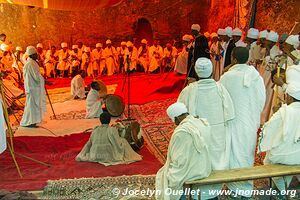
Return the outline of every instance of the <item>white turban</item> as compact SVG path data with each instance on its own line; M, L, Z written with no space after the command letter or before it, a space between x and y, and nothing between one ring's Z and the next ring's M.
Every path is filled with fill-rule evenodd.
M67 48L68 46L69 45L65 42L61 43L61 45L62 48Z
M28 46L26 50L26 54L29 56L37 53L37 51L34 46Z
M1 47L2 52L3 50L4 52L9 50L9 46L7 44L3 43L2 42L0 49Z
M189 42L191 40L191 36L186 34L186 36L185 34L182 38L183 41L185 41Z
M235 36L242 36L242 31L238 28L234 28L236 29L233 29L232 35Z
M263 30L265 31L260 31L259 34L259 38L267 38L268 32L267 30Z
M126 42L124 40L122 43L121 41L121 46L126 46Z
M208 38L211 36L209 32L205 32L204 35L207 39Z
M218 35L222 35L222 36L226 35L225 30L226 29L218 29L217 33Z
M147 40L146 39L142 39L141 42L143 44L147 44Z
M19 46L17 46L16 49L16 51L22 51L23 49Z
M213 33L212 32L210 36L212 37L210 38L218 37L218 34L214 32Z
M43 48L43 47L42 43L38 43L36 47L39 48Z
M291 96L298 100L300 100L300 70L299 65L295 65L288 67L286 73L286 78L287 86L286 93L287 93Z
M250 28L247 33L247 37L253 39L258 39L259 33L258 29L252 28Z
M213 68L213 65L210 59L203 57L199 58L198 58L195 64L195 71L197 74L199 78L207 78L211 76Z
M90 47L85 47L84 50L84 52L90 52Z
M100 49L103 45L101 43L97 43L96 46L96 48L100 47Z
M269 41L276 42L278 41L279 36L276 32L272 31L270 32L269 32L266 39Z
M72 49L78 49L78 45L72 45Z
M295 49L297 49L299 45L299 35L290 35L286 40L285 42L288 44L292 45Z
M200 25L198 24L194 24L191 26L191 30L195 30L199 32L200 32Z
M133 47L133 43L130 41L129 40L126 44L127 47Z
M107 39L109 40L106 40L106 44L111 44L112 43L111 40Z
M180 102L177 102L171 105L167 108L167 114L172 121L175 122L175 117L177 117L185 113L188 113L187 109L185 105L186 104L184 104Z
M229 27L229 26L225 28L225 33L228 37L232 37L232 31L233 33L232 28L233 27Z

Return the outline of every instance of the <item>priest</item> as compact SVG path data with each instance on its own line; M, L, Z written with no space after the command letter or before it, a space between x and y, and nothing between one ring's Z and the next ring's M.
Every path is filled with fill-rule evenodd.
M208 177L211 172L211 162L208 150L209 137L210 133L210 127L208 123L205 119L198 119L188 114L188 111L186 107L183 103L178 102L171 105L167 110L168 115L177 126L170 140L170 143L168 149L167 159L164 166L159 170L156 176L156 191L160 191L160 193L156 193L156 200L179 200L181 196L178 191L183 189L184 182ZM167 192L170 189L175 192L169 196ZM198 196L194 198L198 199Z
M262 78L254 67L246 64L249 57L249 50L245 47L235 47L232 52L232 62L234 65L221 77L220 82L228 91L232 99L235 112L235 118L231 124L232 126L231 150L230 155L230 169L248 167L252 167L254 164L254 159L257 137L257 131L260 125L260 115L264 107L266 96L264 83ZM243 182L228 184L230 189L233 191L243 190L244 191L253 189L253 182L248 180L247 182ZM247 193L251 195L251 192Z
M37 50L32 46L27 47L26 53L29 57L23 69L24 85L25 92L26 96L26 99L24 111L20 125L24 127L36 127L36 124L41 122L46 111L46 102L45 85L44 87L45 82L40 72L40 68L37 62L38 57Z
M103 99L101 98L99 93L100 89L98 82L94 81L91 84L91 88L88 94L86 101L86 118L90 119L91 118L99 118L101 113L103 113L102 107L103 101Z

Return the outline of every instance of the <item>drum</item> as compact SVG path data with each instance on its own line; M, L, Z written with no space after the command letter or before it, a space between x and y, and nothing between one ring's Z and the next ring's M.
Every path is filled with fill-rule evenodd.
M123 114L125 107L123 100L120 96L111 94L109 94L104 98L104 102L108 113L112 116L114 117L118 117L122 114Z
M96 80L96 81L99 85L100 86L100 90L99 93L101 98L104 98L107 94L107 88L105 84L105 83L100 80Z
M115 126L117 127L120 137L122 137L126 139L131 146L135 151L140 150L144 143L143 134L143 133L139 123L135 121L121 121L123 122L118 122Z

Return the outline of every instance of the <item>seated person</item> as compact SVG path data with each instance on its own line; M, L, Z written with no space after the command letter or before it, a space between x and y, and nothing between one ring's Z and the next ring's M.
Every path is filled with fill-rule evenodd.
M103 113L102 107L103 101L103 100L100 96L100 92L99 94L100 88L98 82L94 81L91 84L91 88L88 94L86 101L86 112L87 110L86 118L90 118L88 119L95 118L99 118L101 113Z
M71 84L71 94L74 99L84 99L86 97L85 84L84 80L85 74L84 70L82 70L72 79Z
M283 104L280 108L263 127L260 139L259 148L258 147L259 152L267 152L264 162L266 164L275 164L296 165L300 165L300 97L300 71L299 66L292 66L287 69L286 75L287 89L286 87L287 99L287 104ZM285 185L284 179L281 177L277 178L272 178L279 190L286 190ZM287 182L287 187L290 183L293 177L289 176L284 178ZM300 176L297 176L299 181Z
M158 172L156 176L156 191L162 191L156 195L156 200L175 199L180 199L181 197L178 191L183 189L184 182L208 177L211 172L211 162L207 145L210 137L210 127L207 121L203 119L198 119L188 114L187 107L182 103L178 102L171 105L167 110L168 115L177 126L170 140L170 143L168 149L167 159L165 164ZM167 196L167 188L169 188L175 193L171 196ZM198 199L198 196L193 198ZM199 189L203 192L202 188Z
M76 157L76 161L96 162L100 163L106 166L120 164L126 164L142 160L142 157L133 150L127 141L127 140L119 136L117 128L109 126L111 119L110 115L106 111L100 115L101 125L94 128L89 140L85 145L81 151Z

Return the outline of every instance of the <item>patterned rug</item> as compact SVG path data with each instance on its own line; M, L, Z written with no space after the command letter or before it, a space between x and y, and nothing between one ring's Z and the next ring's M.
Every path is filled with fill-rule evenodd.
M133 190L137 191L148 190L154 191L155 187L155 176L147 176L138 175L134 176L107 177L103 178L92 178L70 179L58 180L52 181L48 181L47 185L44 189L41 199L76 199L85 200L108 199L112 200L127 199L155 199L155 197L148 192L148 194L135 196L136 195L122 195L126 193L126 189Z

